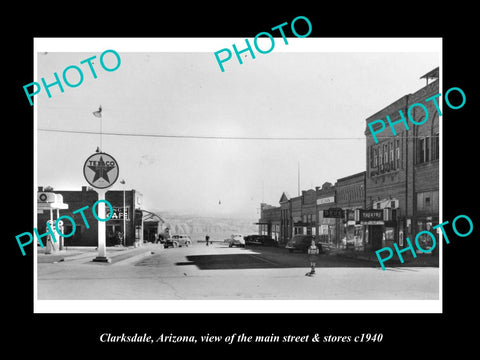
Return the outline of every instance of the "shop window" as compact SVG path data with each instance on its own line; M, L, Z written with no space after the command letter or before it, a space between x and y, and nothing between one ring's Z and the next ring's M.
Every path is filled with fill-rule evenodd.
M423 250L427 250L433 247L433 240L431 236L425 233L423 233L418 236L418 242L420 246ZM432 223L431 221L427 221L419 220L417 223L417 229L418 233L419 233L423 231L432 231ZM416 253L421 253L418 249Z
M394 228L388 227L386 227L385 230L385 240L392 241L394 241Z

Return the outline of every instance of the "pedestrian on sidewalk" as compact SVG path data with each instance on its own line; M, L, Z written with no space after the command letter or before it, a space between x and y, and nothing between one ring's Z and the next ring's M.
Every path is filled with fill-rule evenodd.
M315 269L317 257L319 250L315 243L316 242L313 238L310 246L307 250L311 268L310 272L309 272L304 275L309 276L313 276L315 273Z
M209 240L210 238L208 234L207 234L205 238L206 242L206 246L209 246Z

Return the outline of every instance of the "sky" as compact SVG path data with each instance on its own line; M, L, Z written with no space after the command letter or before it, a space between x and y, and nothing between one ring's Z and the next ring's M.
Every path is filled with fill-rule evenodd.
M224 64L225 72L220 71L212 51L189 51L188 43L179 50L158 52L156 46L148 52L148 41L140 51L118 50L122 62L117 70L110 72L103 70L98 62L101 52L94 47L90 51L37 51L37 81L44 77L47 83L53 82L53 72L61 74L68 65L77 65L83 70L84 80L77 88L64 87L63 93L56 87L51 87L51 99L42 90L35 98L37 135L36 142L37 186L50 186L58 190L75 190L87 185L82 173L84 161L100 146L100 128L102 128L102 150L115 158L119 166L119 179L125 179L127 189L133 188L142 193L144 209L214 216L259 218L258 208L261 202L277 205L283 191L292 196L297 196L298 168L300 168L300 188L306 190L365 170L365 119L406 94L415 92L426 84L420 76L440 65L440 53L432 51L386 51L382 46L366 51L316 51L302 47L285 49L262 55L257 53L255 60L247 55L242 66L233 58ZM98 77L94 80L87 65L79 62L94 55L98 56L93 62ZM115 58L108 53L104 59L108 67L115 66ZM102 120L92 115L102 105ZM77 82L75 71L69 71L69 81ZM288 140L284 138L315 138L315 140ZM118 180L111 190L123 188ZM225 48L231 44L225 39Z

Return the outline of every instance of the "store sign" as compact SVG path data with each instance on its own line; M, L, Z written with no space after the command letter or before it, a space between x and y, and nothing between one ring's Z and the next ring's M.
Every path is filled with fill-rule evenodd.
M332 203L336 202L335 201L335 197L333 196L329 196L331 197L328 197L317 199L317 205Z
M129 221L130 219L129 211L129 207L124 207L126 208L120 207L113 207L113 211L112 213L111 220L122 220L125 218L126 221ZM110 209L106 209L106 213L107 217L110 217Z
M383 210L360 210L360 223L363 225L383 225L384 223L383 214Z
M381 221L361 221L360 224L363 225L384 225L384 221L383 220Z
M326 218L343 218L344 216L343 210L340 208L331 208L323 210L323 217Z

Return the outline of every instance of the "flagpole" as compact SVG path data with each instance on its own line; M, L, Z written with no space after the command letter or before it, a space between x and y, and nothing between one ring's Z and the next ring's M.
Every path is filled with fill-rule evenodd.
M101 116L100 119L100 151L103 152L102 138L103 124L103 116Z
M102 136L103 134L103 122L102 109L101 105L100 105L98 110L94 112L93 113L94 116L100 118L100 149L99 147L100 152L103 152Z

